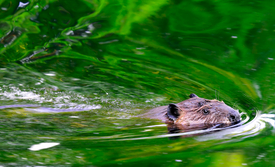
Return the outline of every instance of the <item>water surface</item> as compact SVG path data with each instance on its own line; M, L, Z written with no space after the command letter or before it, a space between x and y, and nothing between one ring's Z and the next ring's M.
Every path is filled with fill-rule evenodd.
M212 1L190 0L186 1L170 0L149 1L141 0L79 0L75 1L55 0L44 1L28 0L7 0L0 2L0 102L1 123L0 125L1 141L0 164L4 166L42 166L59 165L72 166L76 165L113 166L222 166L269 166L275 165L274 152L274 128L275 124L274 105L275 97L274 82L274 40L274 1ZM184 101L191 92L208 99L219 99L243 113L243 125L226 129L212 129L212 134L201 131L177 134L168 134L166 125L159 121L135 117L154 107Z

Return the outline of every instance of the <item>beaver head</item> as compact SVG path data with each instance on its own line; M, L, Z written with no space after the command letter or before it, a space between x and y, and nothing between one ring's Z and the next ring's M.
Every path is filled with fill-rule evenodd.
M184 101L177 104L169 104L166 115L169 120L167 121L168 125L169 132L176 130L191 130L204 129L209 128L214 126L223 127L229 126L236 123L240 122L240 115L238 111L232 108L227 105L222 101L214 100L209 100L201 98L194 94L190 94L190 99Z

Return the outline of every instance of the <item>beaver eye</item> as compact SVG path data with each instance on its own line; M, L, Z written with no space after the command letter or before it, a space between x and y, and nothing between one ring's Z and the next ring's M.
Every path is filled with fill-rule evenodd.
M204 115L207 115L211 112L209 110L205 109L202 110Z

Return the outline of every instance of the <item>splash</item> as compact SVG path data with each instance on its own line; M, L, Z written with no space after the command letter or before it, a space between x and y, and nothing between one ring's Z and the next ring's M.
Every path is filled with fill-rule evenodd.
M52 90L45 90L45 88L30 90L25 89L20 87L12 86L2 86L0 89L0 99L2 102L2 104L11 100L16 101L17 104L8 105L4 105L0 107L0 109L11 108L19 108L17 107L25 108L29 111L40 112L62 112L83 111L95 109L100 109L102 105L96 104L89 104L94 102L94 98L88 98L80 94L72 92L60 92ZM51 108L41 107L39 106L45 105L49 105L50 103Z

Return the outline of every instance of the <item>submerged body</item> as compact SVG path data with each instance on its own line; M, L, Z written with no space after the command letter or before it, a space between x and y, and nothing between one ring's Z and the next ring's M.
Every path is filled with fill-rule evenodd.
M147 113L142 116L147 117L153 119L158 119L168 124L168 131L173 132L180 130L189 131L193 130L206 129L212 127L224 127L232 125L240 122L240 115L238 111L225 104L224 102L216 100L210 100L201 98L194 94L191 94L189 99L176 104L170 104L167 106L163 106L155 108L151 110Z

